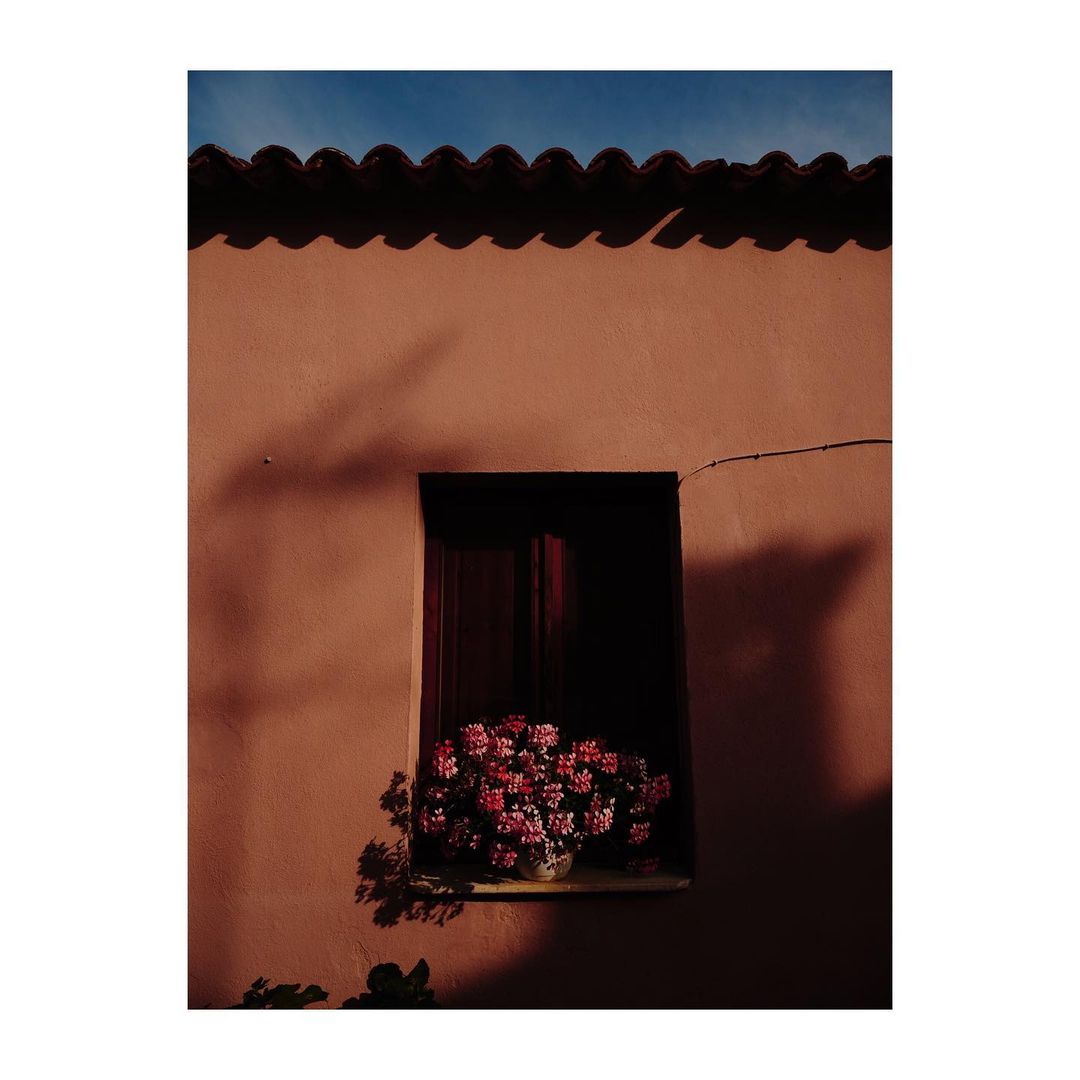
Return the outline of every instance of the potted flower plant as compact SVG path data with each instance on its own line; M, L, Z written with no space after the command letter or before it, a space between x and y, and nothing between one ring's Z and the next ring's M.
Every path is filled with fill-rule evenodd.
M528 724L524 716L507 716L495 723L483 720L463 726L458 738L437 744L429 770L419 786L417 824L421 835L437 839L444 855L451 859L476 851L497 868L516 868L522 877L542 881L558 880L568 875L576 852L586 845L604 843L620 852L626 869L645 874L658 868L658 858L647 854L659 802L670 797L671 785L667 774L652 776L642 755L612 751L600 737L566 743L552 724Z

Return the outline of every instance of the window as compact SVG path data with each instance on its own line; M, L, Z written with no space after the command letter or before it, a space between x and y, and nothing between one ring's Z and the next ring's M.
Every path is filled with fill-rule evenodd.
M680 573L675 474L574 474L426 474L420 480L426 533L420 765L426 765L436 741L454 736L462 725L480 718L516 713L558 725L571 739L602 735L613 748L645 753L655 771L669 771L676 794L656 822L665 863L689 864L689 774L682 704Z

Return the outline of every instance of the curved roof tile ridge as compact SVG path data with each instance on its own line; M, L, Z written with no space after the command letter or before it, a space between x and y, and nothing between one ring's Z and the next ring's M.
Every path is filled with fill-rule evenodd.
M397 145L383 144L370 148L358 161L342 150L327 146L315 151L305 162L285 146L269 145L255 151L249 162L214 144L204 144L188 156L189 180L193 188L207 193L216 189L277 191L301 188L317 191L328 185L372 192L399 187L416 190L456 187L473 193L488 190L489 185L526 192L545 188L549 185L580 191L621 189L629 193L658 186L683 193L728 190L735 193L753 189L776 194L820 189L835 198L859 190L886 197L891 191L891 155L881 155L853 167L837 152L824 152L802 166L785 151L771 150L754 163L728 162L720 157L691 164L679 151L667 149L651 155L638 165L626 150L613 146L600 151L585 166L563 147L550 147L528 163L516 149L503 143L493 146L473 160L453 145L439 146L416 163Z
M651 170L665 164L673 165L687 173L699 172L715 166L728 166L724 159L704 159L693 166L680 152L672 150L663 150L648 157L638 169L643 172Z
M250 167L254 168L262 164L270 162L279 162L286 165L302 169L306 167L304 162L292 151L286 147L274 144L270 144L255 152L251 157Z
M355 169L359 167L352 157L345 152L337 148L328 146L315 151L305 162L305 168L311 169L328 165L340 166L349 169Z
M499 144L490 148L476 159L475 165L490 162L502 162L522 170L530 169L530 165L517 150L506 144Z
M391 157L413 168L420 168L443 159L449 159L461 164L475 166L492 157L507 157L523 167L533 167L555 156L584 172L601 160L616 156L631 168L640 171L660 160L671 160L691 172L715 164L755 171L781 164L802 172L815 170L825 164L838 164L844 171L854 172L891 159L891 155L879 155L865 163L849 167L846 158L833 151L823 152L806 165L799 165L787 152L780 150L769 151L755 163L728 163L724 158L704 159L693 165L679 151L667 149L651 154L639 167L627 151L618 147L608 147L596 153L584 167L570 151L560 147L551 147L537 155L530 165L517 150L507 144L496 144L472 161L460 149L448 144L438 147L423 157L419 164L413 163L405 151L393 144L380 144L368 150L358 162L342 150L329 146L318 149L304 162L289 148L276 144L270 144L256 151L248 162L217 144L204 144L190 154L188 160L189 166L196 166L205 158L227 161L232 167L243 169L266 159L281 159L305 168L329 154L360 166L378 157Z
M636 171L637 167L632 157L625 150L615 147L608 147L596 153L585 168L585 172L609 164L621 165L632 171Z

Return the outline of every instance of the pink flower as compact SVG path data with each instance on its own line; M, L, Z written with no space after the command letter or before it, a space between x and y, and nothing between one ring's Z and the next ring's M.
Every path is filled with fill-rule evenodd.
M473 723L462 727L461 732L461 742L466 754L473 757L482 757L487 750L490 736L483 723Z
M620 766L623 772L627 775L641 779L645 778L647 770L647 764L644 758L639 755L633 755L625 754L620 756Z
M508 868L513 867L517 858L516 847L512 844L499 841L493 841L489 849L489 859L492 864L499 867Z
M573 743L573 750L578 760L586 764L599 762L602 755L601 747L598 741L594 739L590 739L577 743Z
M506 789L508 793L515 794L525 793L531 791L531 785L522 773L510 772L507 777L506 782Z
M504 794L502 789L498 788L488 788L486 787L481 789L477 796L477 805L480 810L491 812L502 811L504 804Z
M483 763L483 770L486 777L490 780L495 780L504 784L509 776L509 768L505 763L494 757L490 757Z
M619 758L617 753L607 752L603 754L600 765L601 771L610 774L614 774L618 772Z
M451 779L456 776L458 772L456 760L453 754L453 743L449 740L441 744L437 745L434 751L432 761L432 772L441 779Z
M558 754L555 771L558 775L573 775L575 764L575 757L573 753Z
M581 794L585 794L589 792L592 781L592 775L587 769L575 774L574 774L570 781L570 787L576 793Z
M514 752L513 741L511 738L504 736L494 736L490 739L488 748L493 755L498 758L507 758L512 757Z
M562 784L558 783L549 783L544 785L542 792L542 801L549 807L557 807L558 803L564 798Z
M639 845L643 843L648 839L650 830L650 822L641 822L632 824L629 831L629 843L633 845Z
M643 874L649 874L654 872L659 868L660 862L659 857L636 857L629 860L627 864L627 869L634 873Z
M521 833L525 823L522 811L500 811L495 814L495 827L497 832L504 834L516 835Z
M515 737L527 726L523 717L517 716L507 716L499 725L497 730L500 735L507 735Z
M589 810L585 811L584 818L585 826L588 832L594 836L609 831L613 823L613 809L609 806L604 806L594 799Z
M549 724L531 725L527 737L528 746L541 750L551 749L558 744L559 737L558 730L554 725Z
M659 776L647 779L642 786L642 799L650 809L655 809L657 804L662 800L670 797L671 789L670 778L666 773Z
M533 845L542 844L546 838L542 823L536 820L526 820L520 835L521 842L526 845Z
M446 819L441 808L436 807L432 808L425 807L420 810L419 821L420 829L430 835L437 835L444 831L446 824Z
M573 833L573 813L568 811L553 811L549 816L549 826L552 833L557 836L565 836Z

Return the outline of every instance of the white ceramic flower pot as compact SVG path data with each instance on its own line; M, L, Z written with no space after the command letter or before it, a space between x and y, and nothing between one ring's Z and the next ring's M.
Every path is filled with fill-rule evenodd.
M573 862L574 854L571 850L556 857L555 861L551 863L532 859L523 854L519 855L516 865L517 870L520 876L528 880L540 882L558 881L566 877L570 871Z

